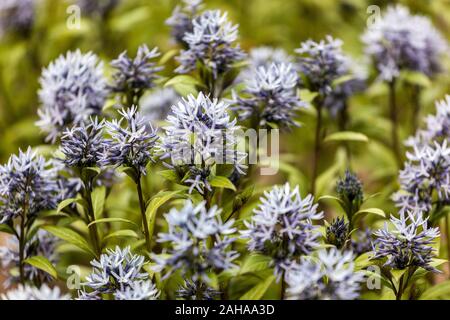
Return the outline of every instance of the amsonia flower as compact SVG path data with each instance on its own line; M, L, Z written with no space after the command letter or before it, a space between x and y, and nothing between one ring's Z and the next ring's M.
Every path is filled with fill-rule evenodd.
M46 161L43 157L38 155L29 147L26 152L19 151L19 155L12 155L5 165L0 166L0 223L7 222L20 215L23 218L36 216L40 211L52 209L56 207L56 196L57 192L56 173L51 166L50 162Z
M160 294L160 292L153 283L149 280L145 281L136 281L131 283L127 286L120 290L115 293L115 299L118 300L157 300Z
M180 210L173 208L165 216L168 226L168 233L158 233L158 242L167 245L162 254L158 255L153 254L152 257L156 262L155 271L159 272L164 271L166 277L179 270L184 275L190 276L194 282L198 281L209 283L209 272L225 270L236 266L232 262L240 255L231 249L231 245L235 239L230 236L237 230L233 227L234 221L232 219L227 222L222 222L221 217L221 210L214 206L207 210L205 201L194 205L189 199Z
M17 31L26 34L30 31L35 19L35 8L37 1L35 0L2 0L0 3L0 37L10 31Z
M330 250L323 249L318 252L317 256L317 260L309 257L303 257L300 263L295 265L286 275L287 291L287 298L293 300L353 300L358 299L361 285L364 278L363 274L355 271L355 266L353 261L354 257L352 251L341 251L335 248L328 249Z
M399 211L399 218L391 216L390 220L393 226L391 231L386 223L384 228L375 232L376 239L374 242L374 250L375 254L373 259L377 259L388 258L383 265L396 269L404 269L408 267L421 267L429 271L438 271L430 264L436 253L433 244L439 236L438 228L428 228L428 218L424 218L422 212L418 211Z
M188 44L184 41L184 37L187 32L193 32L193 25L192 21L196 16L199 12L202 7L202 0L183 0L183 6L177 5L173 11L171 16L166 20L165 24L171 27L171 34L175 41L184 46Z
M24 250L24 259L25 259L35 256L42 256L46 258L54 265L58 262L59 256L56 251L56 247L59 240L43 230L41 228L31 239L26 242ZM4 269L18 268L20 263L19 254L19 240L15 237L9 238L4 247L0 247L0 258L1 264ZM49 282L52 278L47 273L28 264L24 264L24 272L25 278L29 281L38 283ZM6 286L8 286L19 281L19 278L13 275L8 275Z
M430 114L426 117L425 122L426 124L424 128L420 129L416 132L415 136L411 137L407 140L405 144L411 147L415 145L417 146L421 146L429 144L433 141L441 143L445 140L450 140L450 95L446 95L445 99L435 102L436 114Z
M364 229L366 230L357 230L353 235L353 239L350 240L350 247L353 253L358 256L364 253L372 251L373 245L373 230L369 228Z
M338 218L333 220L331 224L326 227L326 239L327 243L335 246L340 249L345 245L349 237L349 224L344 221L346 220L342 217L343 218Z
M208 285L202 282L198 283L191 280L185 280L183 285L177 290L177 298L185 300L214 300L220 296L220 292L216 290Z
M10 290L0 296L2 300L69 300L72 298L67 294L63 294L59 288L55 287L51 288L44 284L39 288L21 284L15 289Z
M237 150L237 136L238 127L235 119L231 120L228 112L228 104L217 99L211 100L201 92L197 97L190 95L172 106L172 111L167 118L168 126L164 127L165 135L162 140L163 159L170 158L171 160L168 166L175 169L183 177L188 177L184 181L190 188L191 193L194 189L203 194L207 190L212 190L208 180L210 178L212 169L216 164L228 164L233 165L235 170L240 174L245 174L245 166L242 162L246 159L246 153Z
M99 122L97 118L89 120L91 121L86 124L83 123L79 126L66 130L61 138L61 151L65 157L62 161L69 167L83 168L86 167L93 167L100 164L104 153L105 152L106 142L103 136L104 121Z
M311 90L319 93L325 97L333 91L333 81L348 73L348 58L343 53L341 48L342 44L342 41L338 39L334 39L330 36L327 36L325 40L317 42L310 40L301 43L301 47L294 51L299 54L298 63L298 67L303 76L304 76L303 83L305 85Z
M46 68L43 71L40 80L41 87L38 93L40 102L38 113L40 120L35 122L47 136L46 141L55 142L66 129L80 124L88 120L90 116L100 114L108 93L106 82L103 76L103 65L93 53L82 54L79 50L60 56Z
M234 104L241 120L247 119L253 116L257 117L258 125L266 126L272 123L276 124L283 128L297 125L294 120L296 111L302 107L305 107L305 103L301 101L297 94L296 89L298 78L297 73L291 64L278 64L274 63L267 67L261 66L252 74L251 78L245 80L246 88L243 93L249 95L249 98L233 96Z
M134 106L127 110L124 109L119 112L122 117L119 121L115 119L106 122L106 130L111 138L107 140L107 146L102 163L108 165L132 167L139 176L146 174L146 166L149 161L153 160L153 149L158 138L150 123L137 111L137 107ZM125 127L123 124L125 121Z
M385 13L371 25L367 29L362 38L365 45L365 51L373 60L382 80L390 81L399 76L400 71L405 70L409 70L421 72L431 77L441 70L442 66L440 60L442 56L446 51L448 46L442 35L434 27L429 18L418 15L412 15L408 8L398 5L388 7Z
M214 11L206 11L193 20L193 31L186 33L183 39L188 45L188 50L182 50L180 56L177 58L181 65L175 70L180 73L187 73L197 69L198 63L210 70L214 79L229 70L233 63L243 59L245 56L238 45L234 45L238 35L238 26L232 24L228 21L227 14L215 9Z
M120 93L127 95L131 94L140 97L145 90L155 87L154 81L160 77L156 74L164 68L157 65L154 59L160 55L157 48L150 49L144 44L138 48L136 57L133 59L128 56L126 51L121 53L118 58L112 61L111 65L115 70L113 74L113 82L111 89L113 92ZM134 101L132 102L136 103L139 101Z
M404 169L399 172L400 190L393 195L393 199L401 211L408 210L418 210L429 214L433 205L433 201L437 201L441 204L447 204L450 199L450 149L447 145L447 140L443 140L441 144L436 142L425 145L417 145L413 147L413 152L407 152L407 158Z
M318 206L314 201L312 194L302 199L300 195L298 186L292 189L288 183L283 186L275 186L269 191L264 191L264 196L260 198L261 203L255 210L250 222L244 221L247 230L241 231L243 237L248 239L248 250L255 251L269 256L272 260L271 264L274 266L277 277L281 278L283 272L289 270L295 262L299 260L300 256L310 254L319 244L319 239L320 235L313 221L322 219L324 213L316 211Z
M107 249L106 254L102 254L99 260L90 261L93 268L91 273L83 284L84 288L79 293L81 300L89 297L94 299L99 297L103 294L115 294L116 298L131 297L140 297L147 296L156 298L158 294L152 284L148 283L141 283L148 281L148 273L144 272L143 267L145 263L144 257L130 252L130 247L123 248L117 247L114 249ZM92 291L86 292L88 287Z

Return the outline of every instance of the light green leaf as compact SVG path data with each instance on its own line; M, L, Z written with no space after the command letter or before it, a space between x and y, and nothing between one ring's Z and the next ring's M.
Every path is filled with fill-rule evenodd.
M240 269L239 272L240 275L251 272L257 272L268 268L271 260L271 258L267 256L260 254L250 254L245 260L242 264Z
M241 295L240 300L260 300L264 295L271 285L275 279L275 275L268 276L265 280L258 284L248 291L242 296Z
M98 219L88 224L88 227L95 224L102 223L117 222L121 222L131 224L136 227L139 228L139 226L134 222L130 220L122 218L101 218L103 219Z
M150 15L149 8L145 6L142 6L126 12L118 16L111 20L111 24L112 28L115 32L125 32L132 29L136 25L144 21L148 20Z
M13 234L11 235L15 234L15 233L11 226L10 226L6 224L0 224L0 232L8 233L9 234Z
M354 223L363 217L368 214L376 215L383 218L386 218L386 215L384 211L378 208L366 208L358 211L354 214L352 219Z
M236 191L236 187L234 185L227 177L219 176L213 176L209 181L210 185L217 188L223 188L230 189L234 191Z
M425 291L424 291L420 297L420 300L428 300L447 299L447 301L450 297L450 280L448 280L441 283L435 285L429 288Z
M403 71L401 74L401 78L407 82L411 84L420 86L421 87L428 88L432 85L430 78L424 74L420 72L412 71Z
M57 279L57 272L55 268L50 261L46 258L42 256L32 256L32 257L25 259L24 262L47 273L53 277L53 278Z
M177 49L173 49L171 50L170 50L165 53L164 53L159 62L160 65L162 65L166 63L170 60L175 56L178 54L179 50Z
M155 223L157 210L168 201L170 200L181 192L183 191L179 190L176 190L178 191L162 191L155 195L150 201L147 206L145 214L148 222L149 230L149 234L151 235L153 234L154 224Z
M106 188L103 186L94 189L91 195L93 208L94 212L94 216L96 219L102 216L104 208L106 195Z
M45 226L42 228L57 237L78 247L86 252L90 253L95 256L95 254L88 242L79 234L71 229L63 227L55 226Z
M84 204L82 203L84 203L82 199L78 198L68 198L70 199L66 199L59 203L58 207L57 208L57 213L59 213L65 208L74 203Z
M128 237L139 238L138 234L134 231L129 229L122 229L124 230L119 230L111 233L104 237L104 240L117 237Z
M367 136L363 134L358 132L346 131L342 131L334 133L333 133L327 136L324 140L324 142L338 142L342 141L355 142L368 142L369 140Z
M179 179L176 173L172 170L162 170L158 172L158 176L159 175L168 180L174 182L179 182Z
M400 279L405 273L408 269L406 267L405 269L399 270L393 269L390 271L392 276L392 277L396 283L399 283Z
M168 80L164 85L165 87L169 86L173 86L181 84L185 85L194 86L202 86L202 83L195 78L191 76L187 75L178 75Z
M318 201L325 200L333 200L337 202L341 205L344 205L343 201L337 197L329 195L323 195L325 196L321 196L318 200Z

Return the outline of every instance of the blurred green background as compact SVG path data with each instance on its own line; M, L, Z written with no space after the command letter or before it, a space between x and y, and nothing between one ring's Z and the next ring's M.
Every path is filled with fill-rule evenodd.
M158 46L163 53L177 47L170 38L170 29L164 22L179 2L175 0L123 0L105 20L96 19L82 13L82 22L80 30L67 28L67 20L70 16L66 9L74 2L67 0L40 0L37 10L35 24L30 35L8 34L0 40L0 161L5 162L10 154L29 145L35 146L44 144L43 137L34 123L36 121L38 81L42 68L62 53L79 48L83 51L93 51L104 60L105 66L122 51L127 50L133 55L140 44L145 43L150 47ZM289 54L303 41L310 38L318 40L328 34L344 40L344 51L360 62L363 57L363 50L360 38L370 14L366 11L369 5L379 5L383 10L388 4L400 3L409 7L412 12L425 14L433 20L437 28L449 39L450 33L450 1L442 0L380 1L366 0L205 0L205 8L228 10L230 20L239 24L241 46L247 51L256 46L267 45L284 48ZM367 193L382 192L382 196L375 199L373 204L390 212L393 208L389 199L391 192L397 188L396 181L398 170L389 147L389 122L387 118L387 87L370 80L368 91L353 98L350 104L351 130L365 133L370 139L370 143L350 145L352 156L350 164L339 146L330 144L325 146L320 166L319 195L332 192L335 179L347 167L351 166L363 180ZM276 177L263 178L261 182L272 183L286 180L306 187L310 169L313 132L315 123L313 114L304 113L299 119L304 126L282 136L283 152L280 174ZM449 72L443 72L422 95L423 115L434 110L434 100L443 98L450 84ZM402 126L400 135L404 138L411 134L409 112L411 104L408 91L404 89L399 95ZM172 59L165 67L164 74L171 75L176 64ZM329 133L337 130L332 119L328 119Z

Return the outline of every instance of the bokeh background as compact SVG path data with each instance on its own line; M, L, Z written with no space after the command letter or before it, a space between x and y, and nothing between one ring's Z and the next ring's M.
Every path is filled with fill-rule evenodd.
M81 12L81 29L71 29L67 27L68 17L67 8L76 1L64 0L40 0L37 7L34 26L29 33L7 33L0 38L0 160L3 164L11 154L29 145L44 148L44 138L34 124L37 119L39 77L43 67L68 50L94 51L104 62L108 73L108 63L126 49L133 55L140 44L146 43L150 47L158 46L162 54L178 47L170 38L170 30L165 21L179 1L175 0L122 0L118 6L104 18L90 16L88 12ZM450 39L450 0L379 1L370 0L205 0L205 8L228 11L230 20L239 24L240 44L244 50L263 45L283 48L291 55L301 42L310 39L319 40L329 34L344 41L343 50L363 66L370 62L364 57L361 37L370 15L366 9L371 5L378 5L382 10L389 4L400 3L409 7L412 12L428 15L446 38ZM381 193L371 200L371 206L379 207L388 212L393 212L394 208L389 196L398 188L397 181L398 169L389 146L390 124L388 120L387 87L371 77L366 91L353 97L350 103L350 130L363 133L369 137L369 143L354 143L350 145L352 157L350 163L341 146L333 144L325 144L322 160L319 166L318 195L332 193L336 179L350 165L362 180L367 194ZM279 175L271 177L262 177L259 184L261 189L270 184L287 180L300 185L302 190L307 190L311 164L314 126L314 117L306 112L299 119L303 126L282 136L282 154ZM450 92L450 65L448 57L444 63L447 69L425 89L421 98L423 119L428 113L434 112L434 101L444 98L445 94ZM400 119L401 123L400 136L404 139L411 135L411 91L399 90ZM165 66L164 75L171 75L177 63L171 58ZM338 130L333 119L327 118L327 127L330 133ZM332 206L328 212L334 213Z

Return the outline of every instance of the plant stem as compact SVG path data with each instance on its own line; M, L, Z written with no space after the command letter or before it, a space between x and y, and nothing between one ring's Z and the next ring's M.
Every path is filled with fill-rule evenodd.
M282 272L281 290L280 299L283 300L285 299L286 284L285 279L285 271Z
M94 250L97 256L100 256L101 252L101 247L99 239L97 225L93 224L89 226L89 230L91 241L94 247ZM86 195L85 196L88 206L88 215L89 223L95 221L95 215L92 202L92 197L91 184L85 184L85 191Z
M400 146L398 134L398 113L396 99L396 93L395 91L396 81L394 78L389 84L389 105L391 124L391 140L394 153L398 166L401 167L402 161L401 159Z
M148 222L146 216L146 207L143 195L141 183L141 178L139 174L137 181L136 182L137 187L137 191L139 199L140 210L142 219L143 227L143 231L145 238L147 250L150 252L151 250L151 244L149 230Z
M21 218L20 228L19 241L19 267L20 281L23 285L25 283L24 266L24 262L23 264L24 259L25 243L26 239L25 228L25 218L23 215Z
M314 149L314 153L312 167L311 192L314 196L315 192L317 175L318 175L318 164L320 156L321 143L322 119L322 105L323 107L322 99L320 99L316 104L317 115L317 119L315 132Z
M421 91L419 86L416 85L412 87L412 101L413 105L412 120L412 133L413 135L416 131L419 125L418 126L420 112L421 108L420 99L421 95Z

